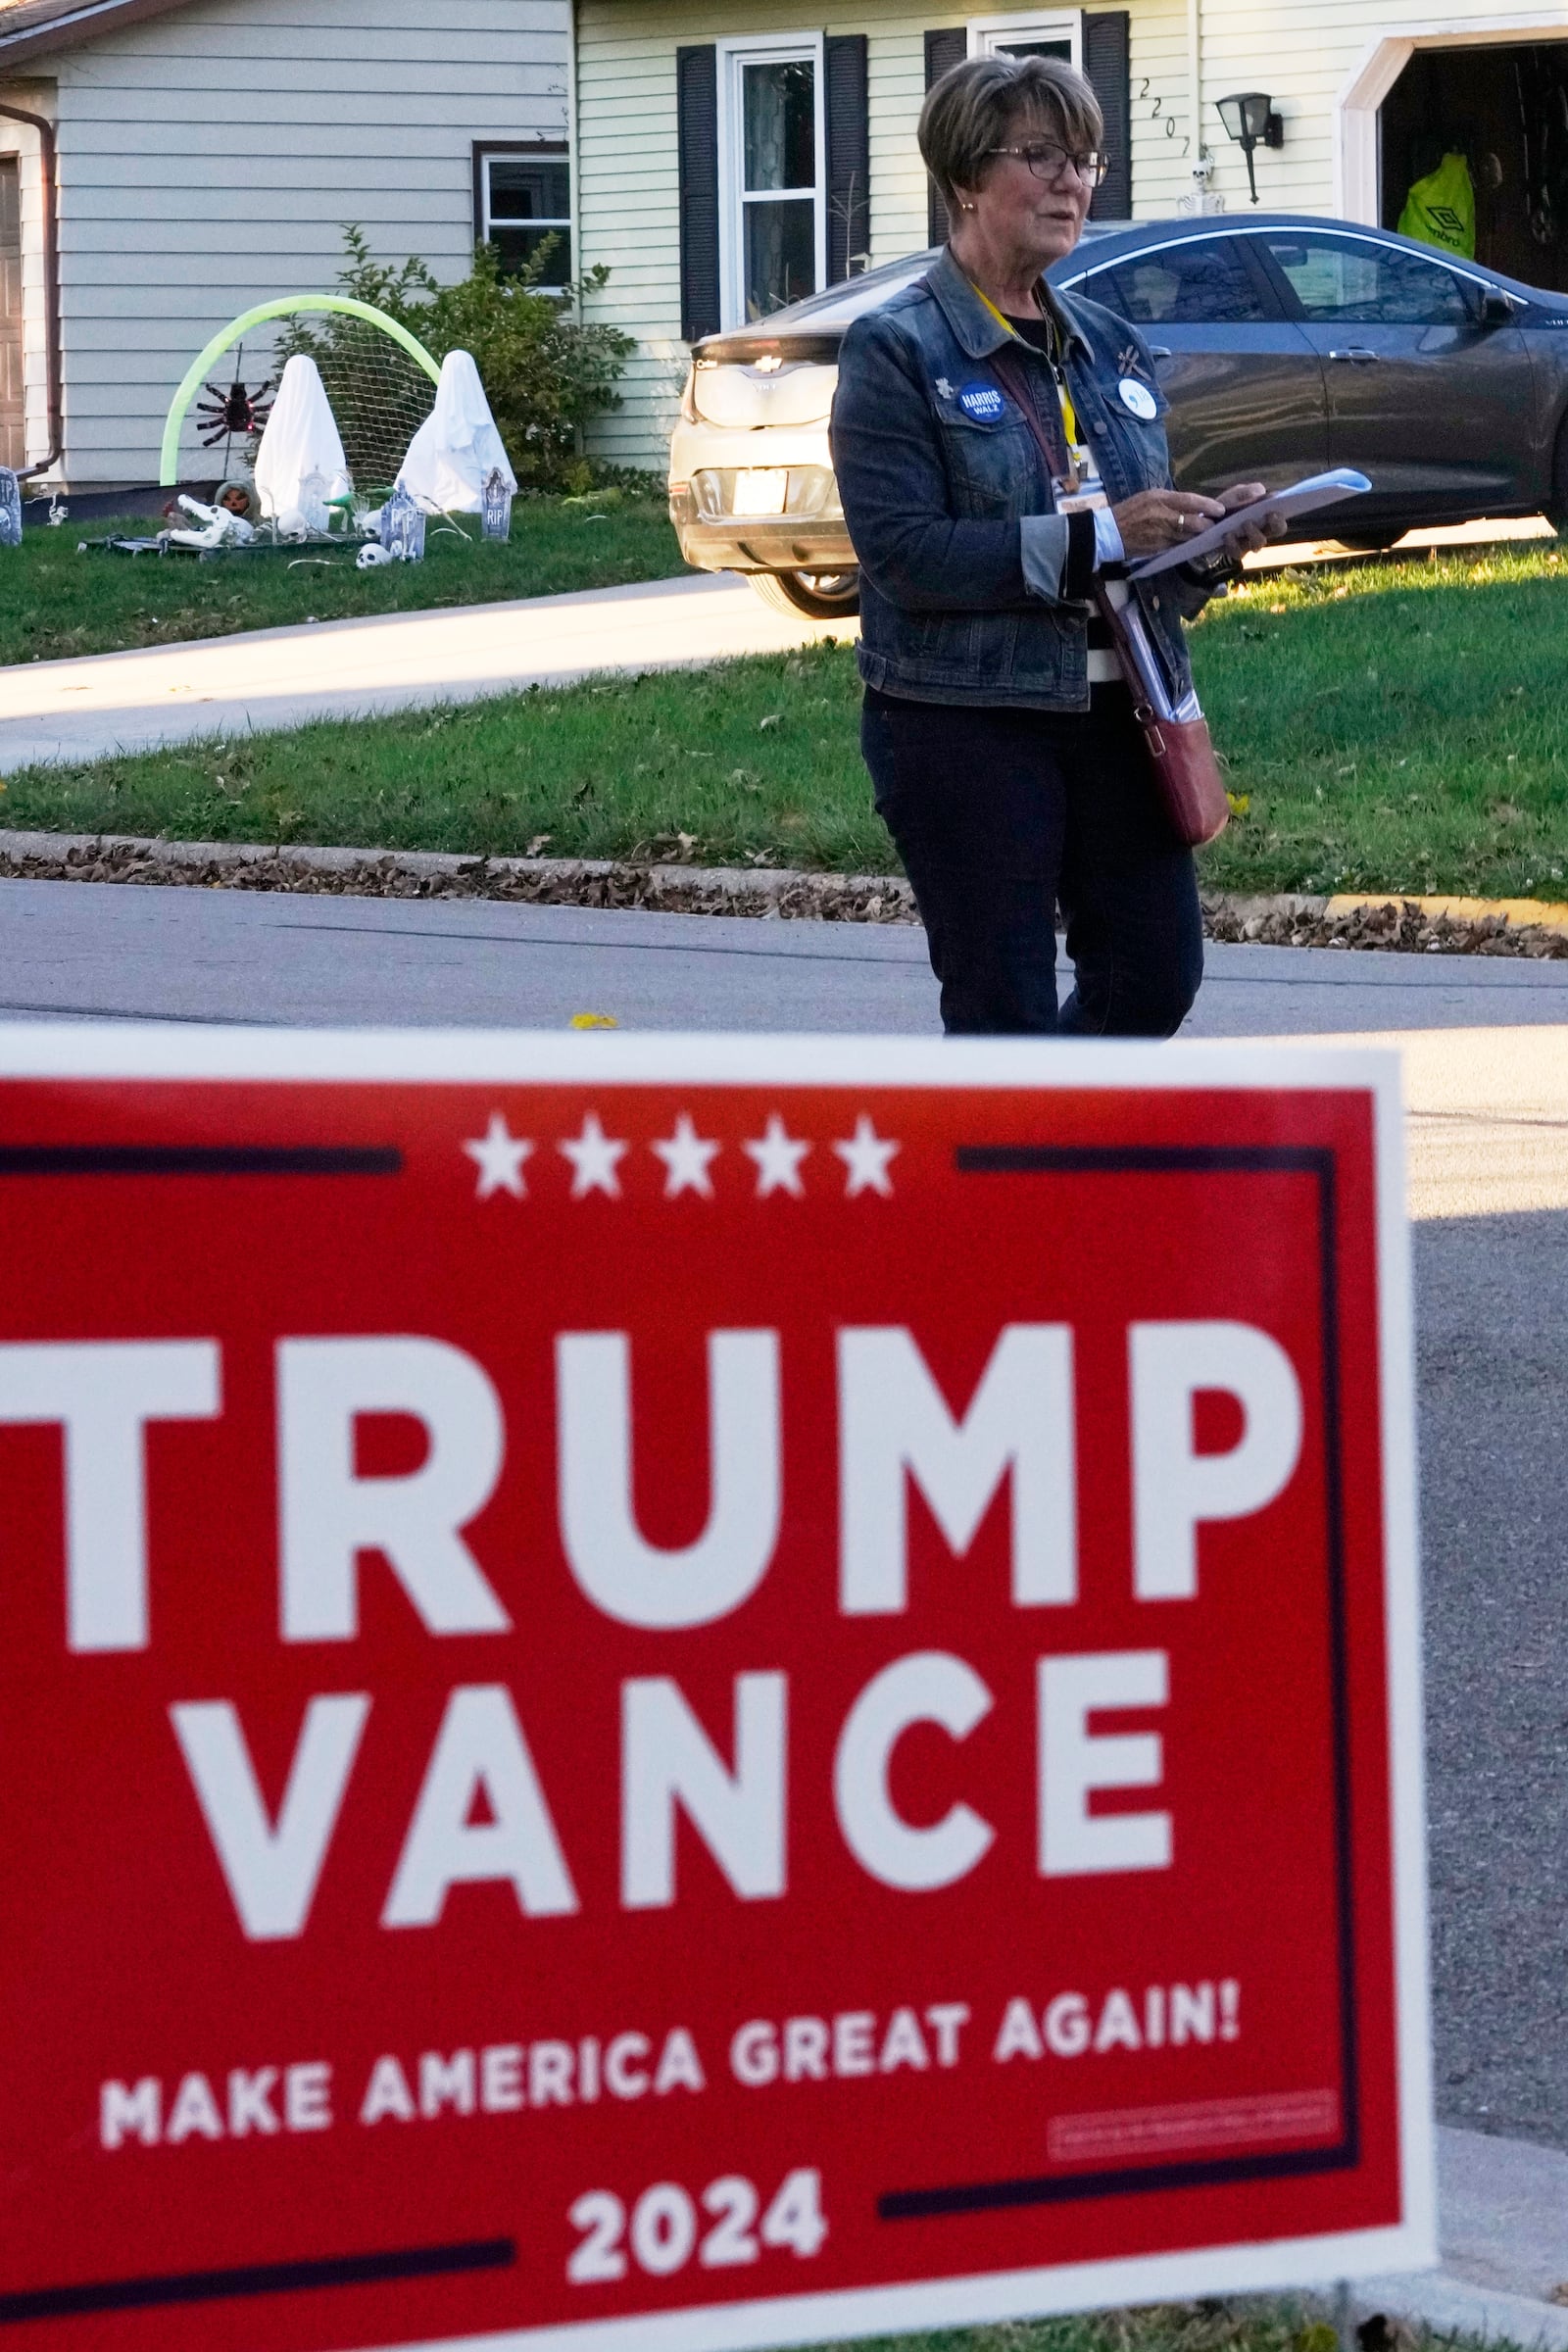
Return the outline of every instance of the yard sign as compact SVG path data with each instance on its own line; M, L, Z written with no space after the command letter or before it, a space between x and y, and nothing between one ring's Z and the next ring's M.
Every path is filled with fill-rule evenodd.
M0 1038L0 2328L53 2352L615 2342L699 2352L1389 2270L1432 2256L1406 1290L1393 1062L1331 1053L601 1038L212 1036L37 1028Z

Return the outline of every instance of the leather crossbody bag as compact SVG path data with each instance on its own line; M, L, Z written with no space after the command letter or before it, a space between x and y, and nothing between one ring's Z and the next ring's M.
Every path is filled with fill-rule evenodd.
M1193 693L1173 711L1157 656L1133 603L1131 623L1102 585L1094 600L1106 626L1133 699L1134 710L1160 802L1176 836L1185 846L1197 848L1217 838L1229 819L1229 803L1207 724ZM1045 459L1049 478L1055 480L1059 453L1054 449L1040 417L1026 377L1012 351L992 354L992 367L1010 391Z

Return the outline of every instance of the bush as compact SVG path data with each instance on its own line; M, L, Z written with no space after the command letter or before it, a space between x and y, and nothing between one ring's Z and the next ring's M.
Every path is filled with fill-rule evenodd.
M603 286L610 272L601 265L560 295L537 290L549 245L517 272L503 274L495 246L478 245L469 276L453 285L441 285L422 260L413 256L396 269L374 260L362 229L348 224L337 291L381 310L415 334L438 363L454 348L472 353L520 488L581 490L595 477L579 452L582 429L592 417L621 405L615 384L634 346L633 338L609 325L581 323L575 315L578 298ZM281 357L298 350L316 359L329 383L341 341L367 331L350 318L327 314L319 326L292 323Z

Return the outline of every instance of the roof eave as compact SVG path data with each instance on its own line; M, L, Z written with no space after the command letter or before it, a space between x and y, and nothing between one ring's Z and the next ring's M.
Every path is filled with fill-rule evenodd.
M7 37L4 31L4 14L0 12L0 76L13 65L40 56L80 46L126 26L187 5L187 0L84 0L84 4L52 21L33 24Z

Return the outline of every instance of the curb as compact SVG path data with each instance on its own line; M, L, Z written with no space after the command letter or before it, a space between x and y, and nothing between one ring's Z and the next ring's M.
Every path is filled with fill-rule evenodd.
M1523 2294L1483 2286L1446 2270L1365 2278L1354 2282L1351 2293L1352 2310L1360 2322L1389 2316L1440 2336L1463 2335L1491 2344L1525 2347L1535 2352L1568 2352L1568 2310Z
M913 924L917 919L909 885L900 877L844 875L760 867L710 867L688 862L468 857L446 853L187 842L118 836L69 835L0 829L0 877L364 896L413 900L478 900L741 916Z
M1368 894L1243 896L1222 893L1203 896L1205 933L1216 942L1354 949L1403 953L1438 953L1568 958L1568 904L1519 899L1490 901L1456 896L1391 897Z
M705 866L689 859L568 859L310 846L281 847L0 829L0 877L365 896L399 899L464 899L761 918L913 924L918 918L909 885L902 877L809 872L787 868ZM1568 959L1568 903L1432 897L1249 895L1216 892L1203 894L1204 933L1216 943Z

